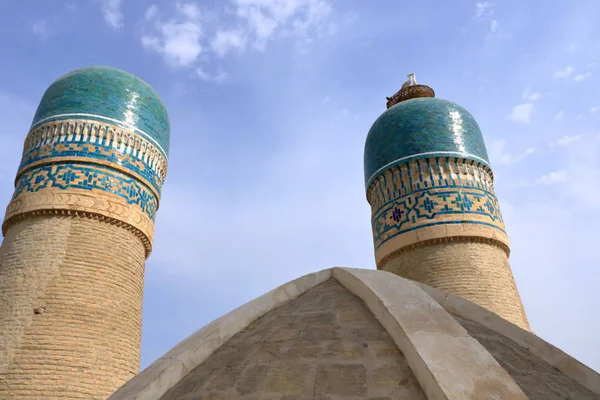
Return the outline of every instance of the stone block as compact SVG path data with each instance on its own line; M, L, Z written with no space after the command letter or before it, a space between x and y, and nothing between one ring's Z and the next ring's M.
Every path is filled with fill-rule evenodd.
M362 396L366 395L367 389L366 385L367 381L367 373L364 365L360 364L351 365L341 364L321 364L317 370L317 375L315 383L315 394L318 395L358 396Z

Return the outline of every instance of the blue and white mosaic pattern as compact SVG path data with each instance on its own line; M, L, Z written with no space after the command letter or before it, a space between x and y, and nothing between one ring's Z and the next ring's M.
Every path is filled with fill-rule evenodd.
M153 221L159 204L157 199L149 188L142 184L138 180L116 172L112 169L95 166L86 166L78 164L67 163L46 165L29 170L21 175L16 182L13 200L20 195L29 192L36 192L43 189L57 189L61 190L78 189L108 193L121 197L127 204L139 206Z
M47 145L33 149L25 153L20 164L19 171L27 169L29 165L43 161L51 161L56 158L67 157L71 158L76 157L88 158L99 161L109 162L119 166L145 179L152 187L158 195L160 195L162 182L160 177L154 169L150 167L147 163L137 157L115 149L113 146L90 143L83 143L75 141L65 141L51 145Z
M473 224L489 226L504 232L504 226L496 198L492 193L472 188L443 187L434 189L425 189L394 200L386 204L373 215L372 222L376 250L390 239L407 232L431 226L449 224Z
M433 159L421 159L395 166L378 176L372 184L368 194L369 201L372 207L372 225L375 245L376 249L395 237L414 230L438 225L459 224L471 224L487 226L505 233L503 220L499 210L498 202L493 192L492 180L484 166L462 161L458 159L441 157Z

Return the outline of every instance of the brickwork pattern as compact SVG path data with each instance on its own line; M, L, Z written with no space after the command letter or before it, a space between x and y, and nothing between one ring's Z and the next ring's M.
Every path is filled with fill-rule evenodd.
M0 250L0 398L27 400L56 399L104 399L133 376L139 372L139 357L145 249L140 239L128 230L94 220L64 216L36 216L16 222L7 231Z
M454 315L455 319L468 331L469 335L478 340L494 357L498 362L511 376L520 387L530 400L563 400L567 399L588 400L600 400L600 396L594 393L533 354L502 335L487 328L475 322Z
M2 225L2 231L5 236L8 228L18 221L33 215L68 215L91 219L122 227L132 232L143 242L146 250L146 258L151 252L154 233L154 222L138 207L126 205L118 196L105 193L100 194L94 190L74 189L62 190L48 189L32 193L25 193L11 201L7 207L4 221Z
M529 325L524 310L505 251L499 247L491 244L470 241L468 238L462 241L435 243L401 252L380 265L379 269L394 273L405 278L419 282L451 293L464 298L493 312L503 318L524 329L529 330Z
M470 160L454 157L434 157L414 160L389 168L374 179L367 192L367 197L372 209L372 224L377 268L453 293L488 309L524 329L529 329L523 306L508 262L509 244L498 202L495 196L491 171L486 165Z
M162 397L163 400L237 400L293 400L308 399L331 400L369 399L373 400L410 399L417 400L426 398L402 354L384 329L361 301L334 280L329 280L305 293L287 304L271 311L234 337Z

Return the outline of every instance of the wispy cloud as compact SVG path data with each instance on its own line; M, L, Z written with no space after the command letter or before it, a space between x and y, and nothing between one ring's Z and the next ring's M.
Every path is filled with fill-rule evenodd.
M46 19L42 19L32 24L31 28L33 33L40 39L43 40L47 39L51 34L52 32L49 25L49 21Z
M577 82L581 82L585 80L590 77L591 77L591 73L582 73L584 74L579 74L574 77L573 80Z
M498 28L499 22L498 24L497 20L492 20L490 23L490 32L495 34Z
M580 139L580 135L576 135L570 136L567 135L551 143L551 147L555 147L557 146L561 147L563 146L567 146L574 143Z
M561 120L563 119L565 115L565 111L564 110L560 110L554 117L555 120Z
M532 102L540 99L543 97L541 93L532 91L532 90L531 86L527 86L525 89L522 97L523 101L530 102Z
M239 51L243 51L246 46L246 39L243 34L243 33L239 31L226 29L227 30L218 30L212 40L211 47L221 58L232 50Z
M488 148L492 162L496 164L506 165L522 160L522 159L535 153L535 148L528 148L520 154L515 155L510 152L506 149L506 139L499 139L491 142Z
M141 39L143 46L157 52L163 56L167 64L175 68L182 67L186 67L194 64L203 49L201 42L202 36L202 27L199 20L200 12L196 5L192 3L180 3L176 5L177 13L177 17L166 21L156 18L158 10L154 5L146 10L146 17L150 16L151 19L155 19L152 33L144 35Z
M522 122L520 123L530 124L532 116L535 110L535 105L532 103L525 103L523 104L517 105L513 107L511 112L508 116L508 119L512 120L516 122Z
M538 179L538 184L545 185L552 185L558 183L565 182L567 179L567 175L566 171L562 170L551 172L549 173L541 176L539 180Z
M491 11L492 4L491 3L487 1L482 1L484 2L477 2L476 5L476 10L475 14L476 18L480 18L487 14L487 13Z
M145 18L147 21L151 21L152 20L156 17L158 16L159 10L157 5L153 4L154 5L150 5L146 10L145 14Z
M236 7L236 14L248 29L248 35L254 38L254 46L262 50L270 38L279 33L283 35L297 35L304 36L313 31L319 33L326 30L333 9L329 1L323 0L232 0Z
M592 114L594 114L598 112L599 110L600 112L600 107L590 107L589 112Z
M555 72L554 71L553 77L556 79L560 79L569 77L572 73L573 73L574 69L572 66L568 66L563 69Z
M333 8L328 0L231 0L229 5L233 7L233 13L227 13L227 18L218 18L226 10L219 8L210 12L216 14L217 18L206 18L195 2L175 3L175 15L170 18L163 18L156 5L149 6L145 14L145 33L140 40L145 47L162 55L171 67L198 67L200 53L206 55L203 62L214 56L222 57L233 52L241 53L252 47L259 50L265 50L268 42L277 37L306 39L313 33L319 35L329 30ZM203 79L209 76L202 72L197 75Z
M196 73L198 77L202 80L208 82L223 83L228 80L229 75L225 72L221 70L214 74L211 74L203 70L203 69L199 67L197 68L196 69Z
M102 0L102 8L103 16L105 21L110 27L114 29L120 29L123 25L123 15L121 9L121 0Z

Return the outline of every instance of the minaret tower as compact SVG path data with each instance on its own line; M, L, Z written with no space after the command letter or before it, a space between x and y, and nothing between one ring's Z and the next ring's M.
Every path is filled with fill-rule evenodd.
M2 228L4 238L0 251L0 399L36 399L59 398L104 399L139 372L142 300L145 260L151 252L155 217L166 172L169 141L169 123L166 109L156 92L147 84L131 74L109 67L88 67L66 74L51 84L42 97L24 144L22 160L16 176L14 194L7 208Z
M377 268L460 296L488 309L524 329L530 329L509 263L509 243L493 186L493 175L480 129L474 118L463 108L449 101L436 98L432 88L417 84L414 75L410 74L409 79L398 93L388 99L387 109L373 124L366 140L364 162L367 198L372 210L372 222Z

